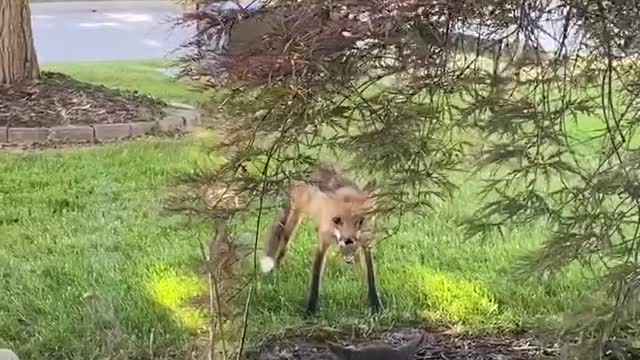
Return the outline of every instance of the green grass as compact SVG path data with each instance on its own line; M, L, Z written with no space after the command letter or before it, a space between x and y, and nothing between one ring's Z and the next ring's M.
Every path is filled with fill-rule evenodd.
M205 283L196 270L200 256L198 240L206 241L211 233L208 226L191 223L184 218L164 215L160 209L171 176L190 170L205 160L197 139L137 141L93 148L57 150L20 154L0 153L0 314L0 347L5 343L25 359L149 358L150 347L155 358L187 359L193 346L205 338L206 309L193 304L193 298L205 294ZM494 331L536 326L557 321L561 313L580 304L587 282L577 269L548 283L523 282L512 277L512 267L517 258L538 246L546 231L543 224L507 231L504 237L466 241L456 223L479 203L473 196L477 185L467 181L453 201L435 208L424 218L413 217L403 224L398 234L377 246L377 266L385 312L377 322L368 317L364 283L356 268L348 266L335 256L329 258L321 294L321 309L316 323L337 327L350 325L373 326L414 319L477 331ZM252 313L249 341L258 341L262 335L309 324L300 317L306 295L315 237L309 223L303 226L281 270L260 278ZM152 70L159 62L63 64L47 67L88 81L139 89L162 97L179 98L187 95L186 89L172 89L177 84ZM125 66L127 77L117 75Z
M145 141L78 150L61 150L19 155L0 154L0 259L0 342L6 342L25 358L80 359L122 351L134 359L146 354L152 335L157 357L186 352L189 343L200 336L206 323L205 309L188 305L194 296L205 294L205 282L194 272L199 256L198 240L206 241L209 234L207 226L191 224L184 219L162 215L161 202L171 176L189 170L202 156L192 141ZM543 236L543 228L538 226L512 231L503 239L465 242L454 222L469 210L470 187L466 187L456 200L438 209L424 219L416 219L404 224L399 234L381 243L377 253L381 291L387 311L380 324L417 318L478 330L513 329L555 319L562 312L575 306L586 284L577 272L545 285L515 281L510 275L510 267L518 256L534 248ZM262 277L255 302L251 331L255 335L304 324L300 311L305 298L315 238L311 227L307 223L302 229L281 271ZM364 285L358 273L335 257L330 257L322 292L319 323L338 325L368 324Z
M150 337L154 331L159 355L180 350L194 329L189 326L198 323L188 311L176 312L176 303L198 288L192 283L180 279L198 257L195 240L206 235L206 227L185 224L160 214L164 185L171 175L188 169L189 147L171 140L119 144L95 149L70 150L20 155L0 154L0 234L0 299L0 343L7 342L25 358L80 359L122 351L136 357L146 353ZM181 284L178 289L171 288L176 283Z
M513 267L518 257L536 248L545 234L544 226L538 225L509 231L504 238L465 241L457 222L478 203L472 200L473 184L463 187L454 201L436 208L432 213L424 218L408 219L397 235L377 245L377 264L383 302L387 309L380 324L388 324L394 321L422 319L429 323L445 324L474 332L490 332L557 324L559 314L576 307L588 283L577 269L548 283L522 282L513 275ZM265 277L257 299L257 328L280 328L304 324L299 314L305 298L315 241L313 229L307 225L288 254L286 263L281 271ZM366 288L357 269L342 263L338 256L329 260L322 290L320 321L326 325L345 324L367 324Z
M191 104L195 104L205 99L206 94L196 91L185 82L172 79L164 75L159 69L170 66L169 62L158 60L148 60L144 61L97 61L62 63L49 63L42 66L43 70L65 73L81 81L86 81L120 89L133 90L160 98L166 101L174 101Z

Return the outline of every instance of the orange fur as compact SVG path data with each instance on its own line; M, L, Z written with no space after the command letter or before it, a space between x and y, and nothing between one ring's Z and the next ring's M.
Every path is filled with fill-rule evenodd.
M375 287L370 249L372 244L374 221L375 197L370 183L363 190L352 181L341 174L335 167L324 166L319 168L305 181L297 181L291 188L288 204L284 207L277 221L273 224L264 249L264 254L261 260L262 272L268 272L280 264L300 223L307 217L313 220L317 227L318 235L318 243L312 270L311 293L308 307L310 312L315 311L321 276L323 271L326 252L335 244L346 263L354 263L357 253L362 251L365 261L370 292L369 296L371 305L376 308L380 307L375 291Z

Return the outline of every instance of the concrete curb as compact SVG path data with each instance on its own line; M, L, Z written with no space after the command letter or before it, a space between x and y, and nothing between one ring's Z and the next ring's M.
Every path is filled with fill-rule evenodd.
M189 132L195 129L201 122L200 115L194 108L181 104L177 104L168 109L165 117L160 120L141 122L105 124L57 126L49 128L0 127L0 144L10 144L15 145L54 142L81 143L93 143L107 141L128 139L148 135L157 135L164 132Z

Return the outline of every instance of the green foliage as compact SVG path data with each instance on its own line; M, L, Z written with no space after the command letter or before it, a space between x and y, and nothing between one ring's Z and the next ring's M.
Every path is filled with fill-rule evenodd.
M433 3L425 1L394 3L379 1L349 0L336 7L330 2L316 0L303 2L281 1L254 16L275 22L253 46L216 55L205 51L185 59L185 63L213 61L213 54L224 60L219 63L229 81L219 87L235 88L225 106L233 121L225 122L226 142L217 149L227 154L228 163L204 176L191 178L186 183L195 186L232 186L244 196L241 209L221 210L224 215L253 212L282 198L290 180L304 175L318 162L329 159L339 160L364 177L378 178L383 214L400 222L408 214L421 214L425 208L435 209L436 200L447 200L461 182L460 171L469 165L486 183L478 192L486 198L463 224L469 237L504 233L506 225L519 227L545 222L549 231L544 245L516 260L521 275L556 275L570 271L576 266L589 274L593 292L606 294L606 301L595 321L566 328L584 335L594 357L604 353L610 344L632 346L637 320L637 276L640 266L637 113L638 84L636 32L640 26L637 9L626 3L601 1L492 1ZM504 35L498 43L476 39L473 51L463 47L467 38L457 29L483 23L485 32ZM562 20L553 52L539 51L544 19L552 16ZM215 18L214 26L242 20L252 15L242 12ZM258 170L249 174L238 170L263 158ZM579 32L586 36L576 45L570 35ZM195 67L211 75L211 67ZM207 22L205 14L194 18Z

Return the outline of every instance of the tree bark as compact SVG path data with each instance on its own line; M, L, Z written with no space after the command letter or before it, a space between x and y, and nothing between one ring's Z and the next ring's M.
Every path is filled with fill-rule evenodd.
M35 49L31 24L31 17L28 0L0 0L0 85L7 85L21 80L30 79L35 79L39 77L39 66Z

